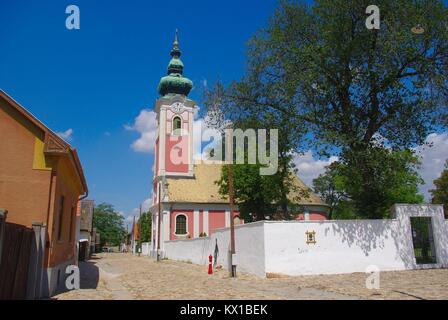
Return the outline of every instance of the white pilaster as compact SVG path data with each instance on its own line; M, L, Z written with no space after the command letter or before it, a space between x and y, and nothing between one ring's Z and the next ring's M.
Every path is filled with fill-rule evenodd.
M160 214L156 213L155 226L155 237L154 246L154 250L157 256L158 242L159 238L158 233L158 228L159 220L159 215Z
M207 236L209 236L209 215L208 210L204 210L203 213L203 231L206 232Z
M194 114L193 110L192 110L188 112L189 128L188 127L189 132L188 143L188 149L189 155L188 159L189 163L189 173L191 174L193 171L194 159L193 161L194 145L193 136L194 138L193 130Z
M163 211L163 234L163 241L169 241L170 239L170 212L168 211Z
M193 220L194 226L193 224L194 230L194 238L198 238L199 236L199 210L194 210L194 222Z
M155 226L156 226L155 222L156 220L156 215L154 214L152 214L152 221L155 223L152 223L151 228L152 229L151 236L151 243L152 251L154 252L156 249L156 230Z
M165 163L166 141L166 108L160 108L159 121L159 163L158 161L159 170L158 175L164 175L165 171Z
M310 220L309 212L310 211L306 210L304 212L304 220L308 221L309 220Z
M230 212L231 211L227 210L225 212L225 227L230 227Z

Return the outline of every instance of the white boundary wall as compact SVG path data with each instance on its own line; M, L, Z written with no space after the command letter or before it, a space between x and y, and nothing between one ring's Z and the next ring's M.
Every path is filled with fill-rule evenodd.
M215 230L211 237L206 237L189 240L177 240L165 242L165 247L164 256L170 259L204 265L208 264L209 254L214 258L215 247L218 246L218 255L217 264L221 265L225 268L229 268L230 232L229 228ZM235 238L239 271L255 274L261 276L265 276L264 222L258 222L249 224L235 226Z
M143 242L141 245L142 250L141 254L144 255L148 255L149 257L150 253L151 243L149 242Z
M442 206L434 205L395 205L392 209L394 219L382 220L340 220L318 221L264 221L236 226L235 230L238 271L251 273L263 277L268 273L294 275L329 274L365 272L367 267L373 265L383 271L441 267L448 267L448 221L444 219ZM190 262L203 265L208 264L208 256L213 254L217 243L219 250L217 263L228 269L229 265L230 228L216 230L211 237L186 240L166 241L164 256L170 259ZM432 265L419 265L415 263L410 222L410 218L416 216L431 216L437 263ZM306 244L306 231L315 231L316 244Z

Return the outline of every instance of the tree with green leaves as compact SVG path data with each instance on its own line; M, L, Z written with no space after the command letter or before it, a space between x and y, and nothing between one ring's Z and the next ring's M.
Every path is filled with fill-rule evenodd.
M233 178L233 186L234 200L239 208L241 217L249 223L253 219L258 221L263 220L274 212L276 208L274 204L278 197L278 191L273 187L273 176L264 176L259 174L260 165L252 164L237 164L232 166ZM228 166L223 166L220 180L216 182L219 187L220 194L228 196Z
M102 247L105 243L106 244L115 246L120 245L126 233L124 225L124 217L120 213L116 212L113 205L106 203L101 203L95 207L93 219L93 225L100 234L101 243Z
M344 189L345 184L344 177L341 176L338 171L338 167L339 163L336 162L331 164L327 167L325 172L313 180L313 190L316 194L320 196L323 201L330 206L330 208L327 219L333 219L335 215L333 215L335 208L340 208L341 203L347 200L348 196L344 193Z
M423 144L427 135L438 128L439 115L444 112L448 74L448 47L447 8L441 0L425 0L419 1L399 0L393 1L379 0L375 3L381 10L381 24L379 30L369 30L366 26L366 9L371 3L365 0L316 0L313 5L291 1L282 1L266 28L262 29L249 43L247 75L239 82L230 85L227 93L230 103L225 104L227 113L236 114L239 119L250 119L265 126L263 114L268 119L282 119L291 122L289 126L285 126L285 155L301 144L305 129L310 130L313 147L318 148L320 155L337 154L347 173L351 171L355 174L353 182L349 181L347 190L357 213L362 217L384 218L384 209L393 194L403 190L386 189L398 187L394 179L403 178L389 173L396 169L396 157L388 156L388 150L412 152L414 146ZM401 165L409 170L400 174L414 176L411 168L414 163L409 156L400 158L411 162ZM425 31L421 34L412 33L412 28L420 24Z
M287 81L273 84L265 79L258 69L251 69L247 76L226 88L219 82L210 90L206 92L206 99L205 103L212 127L219 126L216 122L224 122L223 117L232 123L232 128L243 130L278 129L278 171L272 176L261 177L259 173L260 164L243 164L235 166L234 183L242 188L234 190L235 199L243 212L250 209L257 219L264 219L266 214L279 213L285 219L290 219L291 215L290 209L292 205L288 195L295 188L290 177L291 172L295 172L293 159L295 154L300 151L304 140L304 135L307 131L305 125L297 126L300 119L281 112L276 108L256 102L262 100L274 102L277 107L286 104L291 104L290 98L291 94L286 92L287 88ZM220 181L221 192L227 192L227 168L223 167L222 177ZM259 190L253 192L259 184ZM259 205L265 203L264 209ZM244 187L248 187L248 191L244 191ZM247 153L247 149L242 152Z
M396 203L422 203L424 197L419 194L418 187L423 182L416 170L420 164L418 159L411 151L395 151L379 147L377 148L369 149L370 153L365 155L376 179L370 182L371 194L363 194L362 182L363 183L362 173L358 171L356 166L352 167L342 162L336 162L327 167L325 173L314 180L314 189L332 208L333 218L390 218L390 207ZM370 206L363 211L359 211L360 207L364 206L370 201Z
M445 164L445 168L442 172L440 176L440 177L435 180L434 181L435 189L429 190L432 195L432 203L437 204L443 204L444 208L445 216L448 217L448 159Z
M151 226L152 222L151 215L149 212L144 212L139 218L137 223L139 232L139 236L138 245L141 246L141 243L148 242L152 241L151 240Z

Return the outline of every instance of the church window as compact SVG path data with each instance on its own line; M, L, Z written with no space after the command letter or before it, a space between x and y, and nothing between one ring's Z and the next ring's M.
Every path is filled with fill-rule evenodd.
M176 135L180 135L181 131L182 122L180 118L181 117L176 116L173 120L173 134Z
M187 218L185 215L181 214L176 216L176 234L179 235L183 235L187 234Z

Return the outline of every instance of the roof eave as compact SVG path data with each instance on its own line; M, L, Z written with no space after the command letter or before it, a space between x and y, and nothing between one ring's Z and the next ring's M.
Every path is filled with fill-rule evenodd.
M21 114L34 125L45 133L45 142L46 148L45 152L48 154L58 155L63 154L69 152L72 158L72 162L77 172L84 190L83 191L84 193L88 193L88 187L80 161L75 148L74 148L67 142L61 138L35 116L25 108L21 105L4 91L0 88L0 96L4 99ZM51 150L47 144L49 137L55 142L61 146L66 151L60 150Z

